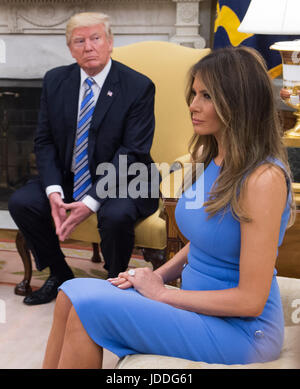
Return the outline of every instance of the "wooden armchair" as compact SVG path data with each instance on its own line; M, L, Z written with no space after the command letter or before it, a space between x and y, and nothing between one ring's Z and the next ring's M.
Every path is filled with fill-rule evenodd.
M166 162L171 166L178 157L186 154L189 140L192 136L193 130L188 108L185 99L186 76L191 66L201 58L209 53L211 49L194 49L181 46L168 42L153 41L149 42L141 42L113 49L112 58L123 63L148 76L154 83L156 87L155 106L156 128L151 154L154 161L159 164ZM145 260L150 261L155 269L166 260L167 242L166 221L161 200L157 211L149 217L137 222L135 229L135 247L142 249ZM92 260L96 262L100 262L99 249L100 238L98 232L96 215L92 215L74 230L70 238L75 240L93 243L94 253ZM24 280L16 287L15 292L24 295L30 292L31 266L31 261L29 253L19 233L18 242L18 248L24 263L25 271Z

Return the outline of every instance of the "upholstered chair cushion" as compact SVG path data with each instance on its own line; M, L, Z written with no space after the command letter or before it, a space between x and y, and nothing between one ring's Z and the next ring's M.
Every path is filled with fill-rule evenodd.
M137 222L135 226L135 247L151 248L155 249L162 250L166 247L166 229L165 220L161 216L163 209L162 201L160 201L160 205L156 212L150 216ZM97 217L93 214L76 228L72 233L71 238L77 240L87 242L99 243L100 239L97 227Z

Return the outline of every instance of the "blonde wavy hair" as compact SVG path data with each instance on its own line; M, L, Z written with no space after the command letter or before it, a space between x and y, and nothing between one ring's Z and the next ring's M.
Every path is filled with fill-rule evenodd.
M291 186L292 180L285 146L282 141L283 132L276 107L272 82L267 72L267 68L263 58L256 50L245 47L230 47L214 51L206 56L193 66L190 72L186 98L189 105L191 103L192 95L192 85L195 78L200 77L210 95L216 111L224 127L222 134L222 144L226 153L222 163L220 173L204 205L210 217L229 208L236 220L248 222L252 220L241 207L239 199L250 173L254 171L261 163L267 162L272 165L272 158L277 159L283 164L288 185L291 192L291 214L289 225L293 224L295 205ZM213 135L202 135L194 134L189 145L193 163L204 163L204 169L218 153L218 145ZM193 177L192 182L197 178Z
M113 36L111 29L109 16L103 13L95 12L84 12L82 13L78 13L72 16L69 20L66 26L66 38L67 44L69 46L72 33L73 30L78 27L87 27L102 24L104 25L105 30L107 38L112 38Z

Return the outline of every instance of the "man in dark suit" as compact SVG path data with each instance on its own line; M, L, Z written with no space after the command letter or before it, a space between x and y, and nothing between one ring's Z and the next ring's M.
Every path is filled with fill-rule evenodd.
M50 267L50 275L43 286L24 299L24 303L31 305L46 303L56 298L58 286L66 280L74 277L60 248L59 241L64 241L78 224L95 212L98 217L98 227L101 239L101 249L109 277L115 277L120 272L126 270L134 245L134 224L139 218L149 216L157 209L159 199L150 197L150 166L152 162L150 154L154 131L154 84L145 76L111 59L113 40L107 16L99 13L82 13L73 16L68 23L66 31L67 44L76 63L56 68L47 72L44 78L39 118L35 142L35 150L39 177L30 181L11 196L9 203L9 210L15 222L23 234L34 257L38 271ZM131 197L130 193L124 197L124 186L118 184L124 181L126 187L138 175L134 174L123 176L119 172L124 170L123 160L128 168L137 161L147 167L148 196ZM107 185L102 185L106 178L103 166L108 163L115 168L115 182L108 186L114 188L108 196Z

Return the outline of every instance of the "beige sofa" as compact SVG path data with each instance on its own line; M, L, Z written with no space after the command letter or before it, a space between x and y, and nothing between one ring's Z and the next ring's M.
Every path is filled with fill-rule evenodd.
M284 311L285 323L285 336L283 348L279 359L265 363L257 363L245 365L233 365L211 364L164 356L152 355L129 355L120 360L116 367L118 369L246 369L300 369L300 279L283 277L277 276L280 289Z

